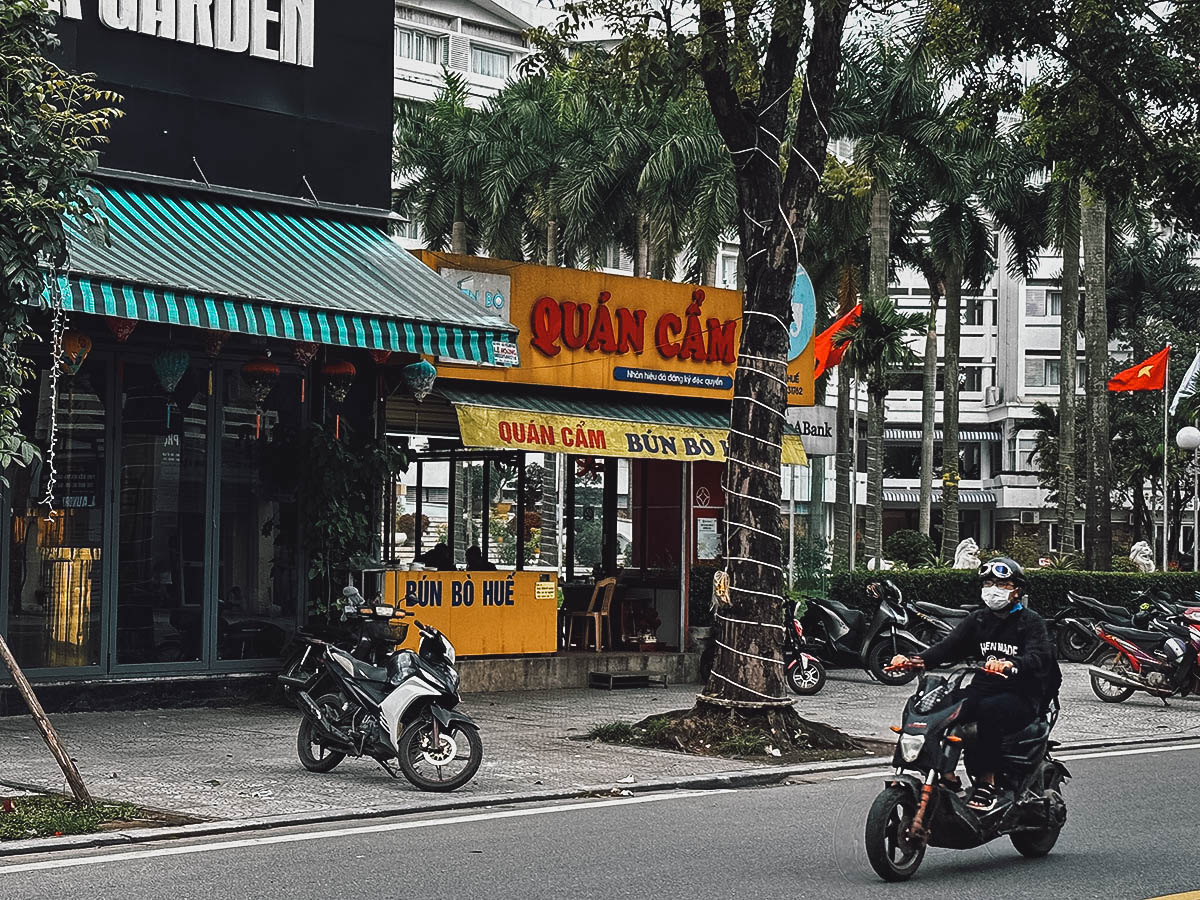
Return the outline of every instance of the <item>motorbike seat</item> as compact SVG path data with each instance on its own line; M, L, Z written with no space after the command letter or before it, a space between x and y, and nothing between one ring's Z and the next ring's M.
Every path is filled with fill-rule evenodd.
M1068 591L1068 598L1086 608L1090 608L1115 621L1129 621L1131 617L1130 611L1123 606L1104 603L1096 599Z
M1151 631L1128 627L1112 625L1104 625L1104 630L1108 633L1140 645L1155 645L1163 643L1168 639L1169 635L1158 631Z
M969 615L969 611L964 609L941 606L930 602L922 601L915 601L914 606L921 611L930 615L943 618L964 618Z
M833 599L823 601L826 606L843 620L851 630L859 632L865 629L866 621L864 613Z

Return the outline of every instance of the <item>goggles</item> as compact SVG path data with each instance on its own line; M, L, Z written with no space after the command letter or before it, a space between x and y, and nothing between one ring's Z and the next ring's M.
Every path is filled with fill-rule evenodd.
M1016 573L1013 567L1005 562L993 560L984 563L980 566L979 575L983 580L1009 581L1014 577Z

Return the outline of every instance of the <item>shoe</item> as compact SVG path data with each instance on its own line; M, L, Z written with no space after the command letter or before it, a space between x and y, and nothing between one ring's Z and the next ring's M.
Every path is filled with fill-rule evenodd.
M966 805L973 811L984 814L994 811L1000 803L1000 793L995 786L987 784L980 784L975 787L972 796Z
M961 781L956 774L946 774L941 777L941 783L943 787L955 793L961 793L963 786Z

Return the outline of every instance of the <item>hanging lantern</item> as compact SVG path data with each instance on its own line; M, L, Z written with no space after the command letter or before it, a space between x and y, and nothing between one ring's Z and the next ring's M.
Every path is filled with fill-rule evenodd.
M424 360L419 361L406 366L401 371L401 376L404 384L416 401L420 403L431 392L437 376L437 370L432 364Z
M242 377L249 387L256 403L256 440L261 434L262 408L267 397L277 383L280 373L279 366L266 357L257 357L246 362L241 368Z
M214 331L210 330L205 333L204 340L204 346L206 354L211 358L215 359L219 356L224 345L230 336L230 333L225 331Z
M390 357L392 351L388 350L370 349L372 350L368 350L368 354L372 361L378 366L384 366Z
M329 394L337 405L344 403L350 388L356 375L356 367L346 359L327 363L322 367L321 373L325 380Z
M309 365L320 347L316 343L302 342L298 342L293 345L293 355L296 362L303 366Z
M107 316L106 323L110 331L117 340L122 343L126 342L137 326L136 320Z
M91 338L84 332L71 328L62 335L62 357L60 364L63 372L69 375L77 374L93 346Z
M156 354L152 361L152 366L164 390L169 394L173 393L189 367L190 361L189 355L186 351L176 348L167 348Z

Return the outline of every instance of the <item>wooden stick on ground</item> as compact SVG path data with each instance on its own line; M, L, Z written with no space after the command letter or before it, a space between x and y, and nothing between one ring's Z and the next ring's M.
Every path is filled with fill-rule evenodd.
M54 756L71 788L77 802L90 806L93 802L77 768L59 738L5 640L0 635L0 655L13 678L18 690L25 701L46 744Z

